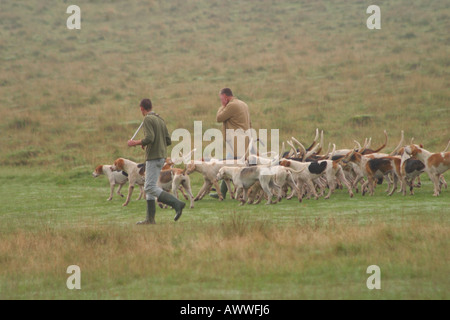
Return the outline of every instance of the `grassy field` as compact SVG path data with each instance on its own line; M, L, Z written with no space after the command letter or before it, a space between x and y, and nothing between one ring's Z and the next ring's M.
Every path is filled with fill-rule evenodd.
M0 298L7 299L271 299L449 299L448 265L450 252L448 190L439 198L431 197L432 189L429 180L412 196L404 197L398 194L388 198L379 187L374 197L362 197L359 193L351 200L345 190L338 190L330 200L283 201L276 205L266 206L262 204L239 207L237 202L228 199L222 202L207 197L185 212L178 223L173 222L173 210L157 210L157 226L142 227L133 224L145 216L145 201L132 201L128 207L122 207L123 199L116 197L110 202L106 201L109 188L105 179L95 180L82 170L56 176L19 171L6 172L1 170L0 191L9 198L3 202L0 229ZM82 290L71 291L66 288L66 270L69 265L77 265L81 267ZM378 265L381 269L381 290L369 291L366 286L368 265ZM200 176L193 174L193 190L200 189Z
M383 129L388 130L388 152L397 145L401 130L433 152L443 151L450 137L450 37L448 33L450 9L447 1L378 1L382 17L382 30L368 30L366 25L368 1L228 1L202 0L77 2L82 14L81 30L66 29L67 8L71 2L33 1L3 1L0 13L0 217L0 299L352 299L449 299L449 189L435 199L429 179L423 175L423 186L414 196L384 195L384 184L373 197L349 196L344 190L338 190L330 200L284 201L279 204L238 207L237 202L204 199L174 224L171 210L158 210L158 226L138 227L133 224L144 217L144 202L134 201L124 209L118 197L107 203L108 186L104 178L95 180L89 175L97 164L110 164L119 156L142 162L144 153L138 148L129 149L125 144L142 120L138 107L139 100L150 96L157 111L167 122L170 132L179 127L193 131L194 121L203 121L203 130L221 127L215 121L219 89L230 86L238 97L249 103L254 129L279 129L281 141L294 136L306 145L312 141L316 127L324 130L326 144L335 142L338 148L349 148L371 136L375 147L384 142ZM67 266L79 264L82 274L82 291L66 289ZM374 264L381 267L381 290L367 290L367 267ZM200 189L200 176L192 175L194 193Z

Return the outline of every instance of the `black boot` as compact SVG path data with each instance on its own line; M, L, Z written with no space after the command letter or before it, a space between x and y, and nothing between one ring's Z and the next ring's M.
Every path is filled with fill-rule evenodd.
M226 185L225 181L222 181L220 188L220 190L224 200L225 200L228 189L227 185ZM210 193L209 196L216 199L219 199L219 194L217 193Z
M221 192L224 200L225 200L227 193L228 189L227 185L225 181L222 181L220 189Z
M137 223L138 225L145 224L156 224L155 220L156 208L156 201L154 200L147 200L147 215L146 220L138 222Z
M176 211L176 215L173 221L177 221L180 217L182 215L182 211L186 204L182 201L181 201L176 198L171 194L167 192L163 191L158 198L159 201L165 204L169 205Z

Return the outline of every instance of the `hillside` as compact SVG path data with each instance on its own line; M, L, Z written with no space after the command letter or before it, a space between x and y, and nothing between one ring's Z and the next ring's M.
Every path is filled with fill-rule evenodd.
M255 129L279 129L282 140L294 136L308 144L313 139L315 127L325 130L325 145L331 142L342 148L353 146L353 141L372 137L374 145L382 144L384 128L389 135L388 149L393 149L398 142L401 130L435 152L444 149L450 137L450 83L449 26L450 8L447 1L377 1L381 9L382 30L369 30L366 26L368 1L217 1L203 0L76 2L81 9L81 30L67 30L66 25L68 2L34 1L2 3L0 14L0 135L1 162L6 166L79 167L90 168L99 163L109 163L119 156L142 160L142 150L126 148L126 143L141 121L138 105L141 98L151 97L156 109L167 121L170 131L181 127L192 131L194 119L203 121L203 129L220 127L214 120L219 105L218 92L222 87L229 87L250 106Z

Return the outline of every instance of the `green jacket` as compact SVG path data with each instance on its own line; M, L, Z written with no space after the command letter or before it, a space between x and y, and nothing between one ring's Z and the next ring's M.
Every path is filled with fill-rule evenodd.
M171 144L171 139L167 128L165 123L163 119L159 117L156 113L150 111L144 118L144 123L143 127L145 136L142 140L142 145L146 147L146 161L151 160L163 158L167 158L167 146Z

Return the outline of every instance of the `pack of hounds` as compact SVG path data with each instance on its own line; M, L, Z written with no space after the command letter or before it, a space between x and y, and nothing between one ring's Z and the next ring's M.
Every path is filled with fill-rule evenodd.
M177 198L180 191L185 199L190 201L190 208L194 208L194 201L200 200L214 188L220 202L224 199L219 186L219 181L224 180L228 188L230 198L240 201L240 205L260 203L264 199L269 204L277 203L284 198L290 199L296 196L299 202L306 199L323 197L328 200L335 190L346 188L350 197L357 193L373 195L376 187L386 181L387 187L386 193L391 197L400 185L399 191L405 196L408 188L410 194L414 195L414 189L421 186L420 175L426 172L434 186L434 196L439 196L443 188L448 189L443 175L450 167L450 141L444 151L435 153L426 150L422 144L414 144L414 137L409 144L405 144L404 135L402 130L400 142L390 154L380 152L387 146L388 134L384 131L385 143L376 149L371 149L371 139L365 139L363 146L357 141L352 149L336 149L336 145L329 143L327 152L323 153L323 133L316 129L315 139L307 149L296 138L285 142L290 148L286 153L284 141L280 154L251 155L233 161L212 159L190 160L190 154L174 161L167 157L157 184L165 191L172 192ZM108 178L110 186L110 194L107 200L112 200L115 188L118 184L117 194L122 197L121 188L129 182L128 194L123 206L128 205L135 186L139 185L140 189L138 200L145 198L144 189L145 164L140 164L124 158L115 159L114 165L99 165L93 173L94 178L104 174ZM193 197L189 175L195 172L203 176L203 184L196 197ZM174 167L177 162L183 162L183 168Z

